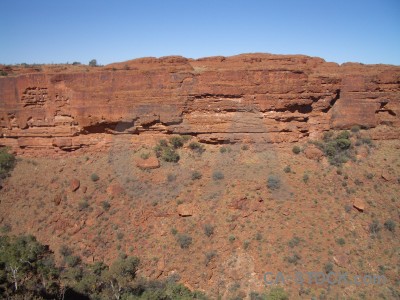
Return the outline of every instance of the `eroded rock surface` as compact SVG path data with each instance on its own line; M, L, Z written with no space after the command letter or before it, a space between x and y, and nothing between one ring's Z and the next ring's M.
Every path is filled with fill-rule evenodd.
M63 68L52 68L46 65L40 70L8 70L9 76L0 78L0 143L19 149L24 148L74 150L95 145L109 140L109 135L122 134L139 134L145 132L188 134L197 135L199 140L212 143L245 141L284 142L293 142L309 136L314 137L331 128L342 129L358 125L370 128L372 137L378 139L400 138L400 67L385 65L366 65L351 63L341 65L327 62L320 58L263 54L245 54L231 57L212 57L194 60L181 57L145 58L98 67L67 66Z

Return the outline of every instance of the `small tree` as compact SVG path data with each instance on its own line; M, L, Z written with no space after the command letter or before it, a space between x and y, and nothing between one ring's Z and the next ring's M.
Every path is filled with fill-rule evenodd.
M96 59L92 59L91 61L90 59L89 66L94 67L98 66L97 65L97 60Z

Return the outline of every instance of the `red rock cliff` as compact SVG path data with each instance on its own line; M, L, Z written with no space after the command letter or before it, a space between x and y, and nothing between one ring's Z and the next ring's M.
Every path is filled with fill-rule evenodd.
M234 142L242 139L272 142L296 141L309 136L313 137L332 128L349 128L355 124L371 128L371 134L375 139L400 138L400 67L384 65L338 64L326 62L319 58L263 54L247 54L230 57L213 57L194 60L181 57L145 58L109 65L104 67L68 66L54 68L45 65L41 70L15 70L13 75L0 78L0 143L18 148L52 148L70 150L98 143L111 134L138 134L148 131L197 135L204 142Z

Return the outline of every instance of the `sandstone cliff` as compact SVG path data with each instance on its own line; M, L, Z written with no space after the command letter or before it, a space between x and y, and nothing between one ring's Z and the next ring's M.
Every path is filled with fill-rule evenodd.
M387 139L400 138L400 67L385 65L366 65L350 63L341 65L326 62L320 58L263 54L245 54L231 57L211 57L194 60L181 57L145 58L100 67L72 66L55 67L47 66L35 69L9 68L10 75L0 77L0 144L12 146L16 149L31 148L72 150L97 144L115 134L139 134L150 131L196 135L201 141L214 143L239 141L292 142L308 137L315 137L327 130L349 128L355 125L371 128L371 136L376 139Z

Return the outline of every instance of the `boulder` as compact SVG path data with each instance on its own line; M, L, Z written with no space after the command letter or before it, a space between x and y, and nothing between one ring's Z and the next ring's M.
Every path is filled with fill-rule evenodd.
M79 180L75 178L76 179L72 179L70 182L70 188L72 192L74 192L79 189L80 185L80 181Z
M137 167L144 170L147 169L155 169L160 167L160 163L158 159L158 158L151 156L153 157L151 157L147 159L137 158L135 162Z
M363 199L359 198L355 198L353 202L353 207L354 207L358 210L362 212L363 210L364 212L365 207L365 203Z
M309 159L318 160L320 160L324 155L324 154L320 149L313 145L312 145L310 146L309 146L303 151L305 156Z
M123 187L119 184L113 184L109 186L108 186L106 190L107 194L111 196L117 196L123 193L124 193L124 191Z
M177 209L178 215L182 217L185 217L192 216L197 213L197 207L194 205L190 203L186 204L180 204Z

